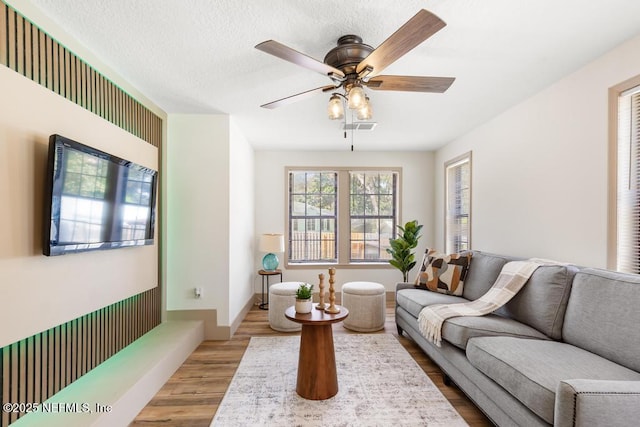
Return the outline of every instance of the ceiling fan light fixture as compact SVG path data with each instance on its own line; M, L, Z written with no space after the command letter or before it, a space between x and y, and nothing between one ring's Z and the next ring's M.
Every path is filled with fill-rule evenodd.
M348 108L357 110L361 108L365 104L366 100L366 96L364 90L361 86L355 85L348 91Z
M329 119L334 120L338 120L344 118L344 109L343 104L341 99L338 95L334 94L330 98L328 106L328 115Z
M370 101L368 96L365 95L365 102L363 106L357 110L357 119L360 120L370 120L372 117L372 110Z

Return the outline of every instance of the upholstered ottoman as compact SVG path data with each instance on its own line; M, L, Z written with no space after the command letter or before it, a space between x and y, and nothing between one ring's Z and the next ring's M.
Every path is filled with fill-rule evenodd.
M295 304L295 299L296 292L301 283L299 282L283 282L274 284L269 287L269 309L268 314L270 327L276 331L287 332L297 331L301 330L302 325L287 319L284 314L287 308Z
M385 289L383 285L373 282L347 282L342 287L342 305L349 310L349 315L343 322L344 327L351 330L361 332L371 332L383 329L384 327L386 315L386 306Z

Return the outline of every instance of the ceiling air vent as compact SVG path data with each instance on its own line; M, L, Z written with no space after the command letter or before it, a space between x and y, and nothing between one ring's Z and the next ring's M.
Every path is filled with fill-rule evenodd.
M354 123L343 123L342 130L346 130L372 131L377 125L377 122L356 122Z

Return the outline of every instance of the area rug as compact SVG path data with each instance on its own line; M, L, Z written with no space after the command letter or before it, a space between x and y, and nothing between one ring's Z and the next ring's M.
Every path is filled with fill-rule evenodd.
M394 336L385 334L349 334L334 336L339 389L338 394L330 399L319 401L305 400L295 392L300 336L274 337L252 337L233 379L216 413L211 425L216 427L257 426L467 426L465 422Z

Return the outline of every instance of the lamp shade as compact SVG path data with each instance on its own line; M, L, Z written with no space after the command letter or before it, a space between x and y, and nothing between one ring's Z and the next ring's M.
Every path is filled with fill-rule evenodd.
M338 95L332 95L329 101L328 108L328 115L331 120L336 120L344 118L344 110L343 106L342 101Z
M365 99L365 92L361 86L354 86L349 90L348 97L348 109L357 109L361 108L364 104L366 100Z
M260 236L259 247L260 252L268 252L281 253L285 251L284 242L284 238L283 234L263 234Z
M368 96L365 96L365 102L362 106L362 107L357 110L357 116L358 120L368 120L372 118L372 110L370 101Z

